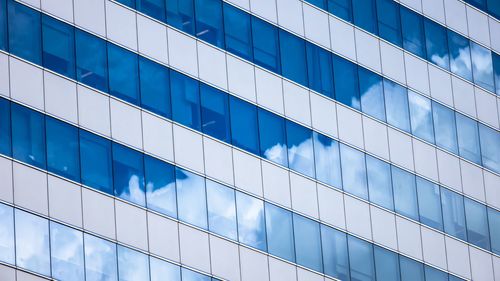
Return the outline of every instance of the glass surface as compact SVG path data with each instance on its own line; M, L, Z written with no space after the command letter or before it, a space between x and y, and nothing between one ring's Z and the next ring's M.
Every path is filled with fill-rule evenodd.
M165 22L166 18L166 1L164 0L137 0L136 7L137 5L137 10L156 19L160 21Z
M42 15L42 26L43 58L43 66L47 68L70 78L75 79L75 34L74 27L45 15Z
M326 0L306 0L306 2L307 2L318 7L322 9L325 9L326 11L327 7Z
M418 213L417 195L416 188L415 175L407 172L394 166L391 166L392 170L392 177L393 183L394 197L395 209L397 213L418 221L419 218Z
M449 151L453 153L458 154L457 134L456 128L455 113L453 110L446 107L438 103L433 101L432 104L433 118L435 135L436 141L436 145Z
M195 34L194 6L193 0L166 0L167 16L167 23L172 26L180 30L193 35Z
M257 120L257 107L251 104L230 96L230 116L231 122L232 144L254 154L259 155L258 125Z
M138 105L140 101L139 88L138 55L108 42L108 56L109 78L109 82L110 94L133 104Z
M52 276L58 280L85 280L84 273L84 259L83 236L82 232L73 229L54 222L50 222L50 242L51 254Z
M264 211L264 206L262 201L239 192L236 192L237 213L238 231L238 241L244 244L261 250L266 251L267 247Z
M176 183L177 191L178 213L179 219L183 221L194 225L207 230L207 210L206 199L205 182L204 178L190 172L177 168L176 169Z
M9 0L8 2L8 11L9 51L13 54L36 64L42 65L42 46L41 23L41 14L37 11L15 1Z
M314 156L312 134L312 130L308 129L293 122L286 120L286 127L287 139L288 155L289 165L290 169L311 177L314 177Z
M243 11L229 4L223 3L225 39L225 47L227 51L252 62L253 58L252 36L251 27L251 16Z
M137 8L136 7L136 0L122 0L117 0L117 2L121 3L133 9ZM141 1L139 0L137 0L137 1Z
M146 184L146 195L147 207L151 209L175 218L177 217L176 190L175 183L174 166L149 156L145 156L144 161Z
M196 33L197 37L209 43L221 48L224 48L224 29L223 24L222 1L216 0L195 0Z
M486 0L487 2L487 7L488 12L496 18L500 18L500 2L493 0Z
M108 140L82 130L80 130L80 150L82 184L92 187L109 194L113 194L112 158L111 142Z
M492 52L489 50L471 41L470 40L471 50L472 66L474 82L478 85L484 88L493 92L495 91L493 71Z
M203 275L194 271L190 270L186 268L182 268L182 281L210 281L211 279L210 277Z
M11 109L12 125L12 136L13 158L42 169L46 169L46 153L45 130L45 123L44 115L20 105L12 103Z
M383 90L382 77L370 71L363 68L359 67L359 83L361 102L361 108L363 112L382 121L386 121L385 112L384 95Z
M8 49L8 36L7 15L7 11L6 0L0 0L0 49L3 50L7 51Z
M494 209L488 207L488 215L489 227L491 242L491 251L497 254L500 254L500 212Z
M11 118L11 106L9 101L0 97L0 154L3 154L7 156L12 156L12 151Z
M375 281L376 278L375 273L374 261L373 248L372 244L365 241L349 235L348 238L348 242L349 256L351 276L351 280L362 281Z
M399 259L397 253L390 251L378 246L374 246L374 253L376 277L377 280L392 281L399 281L400 279Z
M431 100L414 92L410 90L408 93L412 134L425 140L431 143L434 143L434 132L432 116L432 111Z
M141 106L144 108L167 118L171 118L170 84L169 69L150 60L140 57L139 62L140 76Z
M400 6L395 2L391 0L376 0L377 8L378 24L379 36L388 41L398 46L402 47L401 21L400 14Z
M180 267L178 266L150 256L150 265L151 277L151 281L181 281L181 274Z
M0 203L0 261L10 264L15 265L15 250L14 227L14 212L12 207Z
M311 43L306 42L307 72L308 70L309 88L329 97L334 98L333 79L333 75L332 54L329 52Z
M108 75L107 54L106 41L82 31L76 29L75 37L76 43L76 53L77 75L77 79L78 81L102 91L108 92Z
M371 156L367 155L366 157L366 161L368 180L369 195L370 201L381 206L390 210L394 210L394 203L392 187L391 174L391 168L389 164L383 161L377 159Z
M282 74L285 77L304 86L308 87L307 67L305 47L305 41L302 39L290 33L280 29L279 34Z
M78 128L50 117L46 117L46 127L47 163L48 171L61 175L69 179L79 182L80 178L79 140Z
M479 124L479 132L481 148L482 163L484 167L488 168L500 174L500 133L482 124Z
M284 209L268 203L265 203L265 215L267 238L268 252L271 254L295 263L294 229L293 228L292 213Z
M118 257L118 273L120 281L149 280L149 260L148 256L144 254L130 249L122 246L118 245L117 249Z
M493 52L492 55L493 64L494 70L494 74L496 89L496 94L499 95L500 95L500 55L497 54Z
M477 121L476 121L456 112L457 133L458 139L459 155L475 163L480 164L481 162L480 146L478 129L478 125Z
M107 241L88 234L84 234L85 256L85 271L86 281L114 281L118 280L117 269L117 261L116 244Z
M235 192L233 189L229 188L210 180L206 180L208 215L208 220L209 230L232 240L237 241L236 205L235 200Z
M137 204L145 207L145 195L144 172L143 154L119 144L113 142L113 166L114 192L115 196Z
M337 230L322 224L321 227L321 232L322 248L324 268L324 273L330 276L343 280L349 280L350 276L347 243L347 238L346 234Z
M352 22L352 5L351 0L328 0L328 11L336 16L345 20L345 21Z
M356 65L338 56L333 56L334 77L335 85L335 94L336 100L346 105L354 108L359 110L361 105L360 102L360 96L358 84L358 73Z
M425 265L425 280L432 281L448 281L448 274L447 274L444 272L429 266Z
M313 132L314 148L314 154L316 173L316 179L320 181L328 184L338 188L342 188L341 168L340 161L339 143L331 138L327 137L316 132Z
M442 211L443 213L444 230L446 233L463 240L467 242L466 228L464 203L463 196L449 190L445 188L441 188Z
M401 6L401 22L402 26L403 48L408 51L422 58L426 57L423 17L416 13L405 7Z
M200 84L201 98L201 108L202 132L207 134L222 141L229 143L231 142L230 131L230 124L228 94L204 84Z
M47 220L20 210L16 208L15 213L15 225L16 257L16 265L23 268L27 269L46 276L50 276L50 262L49 245L50 241L49 234L49 225Z
M448 38L450 61L450 66L451 72L460 76L472 82L471 54L470 53L469 40L462 36L450 30L447 30L448 34Z
M401 281L423 281L425 280L424 273L424 269L423 264L420 263L416 261L400 255Z
M375 2L374 0L352 0L354 24L359 27L371 33L376 35L378 34L377 25L377 20Z
M384 86L384 92L385 102L387 117L387 123L407 132L410 132L410 120L409 105L408 98L407 89L385 78L383 82Z
M368 199L367 180L366 168L365 161L365 157L364 153L349 147L342 144L340 146L341 163L342 171L343 189L348 192L364 199Z
M279 46L278 28L256 17L252 17L251 21L252 25L252 37L254 58L254 62L258 65L264 68L279 74L281 73L280 55L279 50Z
M419 206L420 222L426 225L439 230L443 230L442 212L440 194L440 187L437 185L431 182L417 176L417 190Z
M283 166L288 167L287 146L286 142L285 119L264 109L258 108L259 133L260 145L260 156Z
M200 103L199 82L187 76L171 70L171 86L172 108L172 116L173 120L196 130L200 131L201 129Z
M319 272L323 272L321 244L320 229L320 224L314 221L294 213L293 216L293 223L295 238L296 258L297 264L310 268Z
M490 251L490 242L487 212L486 206L470 199L464 198L465 213L466 219L466 225L468 241L469 242L477 246Z
M446 34L447 31L446 28L428 19L424 19L424 25L426 42L427 60L432 62L437 65L445 69L449 70L450 68L448 45Z

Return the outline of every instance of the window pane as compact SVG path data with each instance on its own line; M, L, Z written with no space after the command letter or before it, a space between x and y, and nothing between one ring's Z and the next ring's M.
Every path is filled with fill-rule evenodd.
M138 106L140 97L139 95L138 66L138 57L136 54L108 42L108 55L109 77L109 82L110 94Z
M84 235L85 243L85 270L86 281L99 281L103 280L110 281L114 281L118 280L117 271L117 261L116 244L107 241L87 234Z
M118 258L119 280L122 281L148 280L149 280L149 260L147 255L141 253L119 245L118 248Z
M378 246L374 246L374 251L376 274L376 280L393 281L399 281L400 279L399 259L397 254L391 251L385 249Z
M313 5L325 10L327 9L326 0L307 0L305 1Z
M254 52L254 62L258 65L271 71L280 74L281 72L279 50L278 28L256 17L252 17L252 33Z
M231 122L232 144L254 154L258 155L259 149L257 114L256 106L231 96L230 99L230 114Z
M317 180L324 182L338 188L342 188L341 170L340 161L339 146L338 142L330 138L320 134L313 132L315 159L316 176Z
M368 177L368 181L369 193L370 201L383 207L394 211L394 204L392 187L391 176L391 169L389 164L373 157L367 155L366 160L367 171Z
M264 217L264 206L262 201L239 192L236 192L237 212L238 232L239 242L244 244L261 250L266 251L267 247L266 238L266 233Z
M500 18L500 4L498 1L492 0L487 0L487 4L488 12L496 18Z
M450 65L448 49L448 42L446 36L446 28L430 20L426 19L425 18L424 23L426 42L427 59L435 64L448 70L450 69Z
M367 179L365 161L365 157L364 153L349 147L342 144L340 146L340 150L342 169L342 174L343 186L344 190L350 193L360 197L364 199L368 199L367 183Z
M43 63L45 67L70 78L75 78L75 40L74 27L54 19L48 16L44 15L42 17L43 51Z
M136 0L117 0L117 2L121 3L133 9L135 9L136 5Z
M496 89L496 94L499 95L500 95L500 55L497 54L493 52L493 59L494 73Z
M297 263L306 267L310 268L319 272L323 272L322 255L321 248L320 227L319 223L294 213L293 216L293 222L295 237L295 242Z
M176 194L174 168L174 166L146 155L144 159L145 166L146 188L147 207L154 210L175 218L177 217Z
M8 17L9 39L9 51L13 54L36 64L42 65L41 21L41 17L39 12L24 5L18 3L12 0L8 0Z
M377 35L377 20L375 2L374 0L353 0L352 2L354 18L354 24L371 33Z
M356 65L344 59L334 55L333 60L334 71L335 91L335 96L336 100L344 104L352 107L359 110L360 108L360 97L358 83L358 73Z
M268 248L269 253L277 256L289 261L295 262L294 232L293 229L292 214L291 212L271 204L267 203L265 205L265 217L267 234Z
M199 82L189 77L174 71L171 71L171 85L172 107L172 114L173 120L191 128L199 131L201 130L200 104Z
M436 145L449 151L456 154L458 153L457 135L455 117L455 112L452 110L440 104L433 101L432 106L435 136L436 138Z
M16 159L34 166L44 169L46 168L46 159L45 126L44 115L41 114L35 111L13 103L11 108L12 112L12 135L13 157Z
M353 236L348 235L348 241L349 257L351 272L351 280L364 281L376 280L375 273L374 263L373 256L373 248L372 244L364 241Z
M140 57L139 61L140 69L140 82L141 106L144 108L167 118L171 118L170 88L169 69L150 60Z
M448 281L448 274L444 272L426 265L425 266L425 280L434 281Z
M206 276L188 269L186 268L182 268L182 281L210 281L211 279L210 277Z
M290 169L291 169L311 177L314 177L314 162L312 132L311 130L292 122L287 120L286 125L287 140L288 154L289 165Z
M201 106L202 128L203 132L222 141L230 143L231 142L230 133L229 107L227 94L212 87L202 84L200 85L201 95Z
M177 168L176 169L176 180L177 192L178 214L179 219L183 221L194 225L207 230L207 210L206 201L205 182L204 178L190 172Z
M439 230L443 230L442 214L441 210L440 187L433 183L423 179L424 178L417 177L417 188L419 207L420 218L420 222L424 224Z
M424 271L423 264L403 256L400 256L401 281L423 281L425 280L424 275Z
M500 133L482 124L479 124L479 131L481 147L482 162L485 167L490 169L500 174Z
M307 70L307 66L305 48L305 41L294 35L290 33L280 29L279 35L280 37L280 48L282 71L282 75L287 78L304 86L308 86Z
M285 119L268 111L259 108L258 111L259 131L260 145L260 156L267 159L284 166L288 167L287 149L285 129Z
M472 82L471 58L469 44L469 40L462 36L448 29L448 39L450 59L450 66L451 72L460 76Z
M359 84L361 99L361 107L363 112L382 121L386 120L385 116L384 93L383 95L382 77L370 71L360 67L359 70Z
M66 123L62 122L48 116L46 120L47 156L47 162L48 170L57 174L78 182L80 181L80 168L78 132L77 128Z
M432 112L431 101L427 98L416 93L410 90L408 93L410 112L412 132L415 136L419 137L431 143L434 143L434 133L432 116Z
M14 215L13 208L4 204L0 204L0 261L10 264L15 265L15 256L14 223Z
M49 231L49 226L47 220L17 209L15 211L15 229L16 251L16 265L23 268L27 269L46 276L50 276Z
M417 199L415 177L414 175L407 172L392 165L392 174L394 195L395 207L396 212L400 214L408 217L418 221L418 212Z
M181 281L180 268L179 266L175 265L153 257L150 257L150 259L151 281Z
M11 108L10 103L7 99L0 98L0 154L3 154L7 156L12 156L12 147L11 124Z
M225 40L226 46L226 50L250 61L254 60L253 59L252 35L251 30L251 16L243 11L223 2L224 18Z
M332 55L331 53L311 43L307 42L306 45L307 60L309 84L310 88L320 93L329 97L334 98L333 85L333 76Z
M8 34L7 27L8 29L7 22L7 11L6 0L0 0L0 49L3 50L7 51L8 49Z
M234 190L217 183L210 180L206 181L208 208L208 216L209 230L216 233L233 240L237 241L236 209L235 202L235 194Z
M196 34L195 33L194 12L194 4L193 0L166 0L167 14L167 23L172 26L180 30L188 33L192 35Z
M166 19L166 1L164 0L137 0L137 10L160 21L164 22Z
M491 248L494 253L499 254L500 254L500 212L494 209L490 208L488 208L488 217L490 234L491 242Z
M336 16L345 20L345 21L352 22L352 7L351 0L328 0L328 11Z
M57 223L51 222L50 225L50 243L51 253L52 275L55 278L59 280L84 280L84 260L83 237L82 232L70 228Z
M457 113L456 115L457 131L459 151L459 155L465 158L478 164L481 164L480 149L478 129L478 125L476 121L465 116L461 114Z
M395 2L391 0L377 0L377 9L378 23L379 35L384 39L398 46L402 46L401 24L400 17L400 6Z
M441 188L441 195L443 216L444 226L444 231L449 234L462 240L467 241L466 230L464 204L463 196L449 190L445 188Z
M336 230L332 228L322 224L321 227L322 251L323 255L324 273L330 276L343 280L349 280L349 263L348 259L347 238L345 233Z
M495 90L493 71L492 52L489 50L471 41L471 52L473 75L474 79L474 83L486 89L494 92Z
M466 220L467 224L467 230L468 242L469 242L481 248L489 250L490 248L490 242L487 213L486 206L467 198L464 199Z
M410 132L410 125L409 106L407 90L403 87L389 80L384 79L384 94L386 107L387 117L387 122L392 125L396 127L405 131Z
M76 29L76 34L75 38L76 42L76 53L77 75L77 79L78 81L102 91L108 92L108 73L106 41L82 31Z
M113 143L113 164L114 186L114 192L115 196L140 205L145 207L144 167L143 154L131 149L116 143Z
M196 32L196 36L201 39L218 47L224 48L224 35L223 22L222 5L222 1L214 0L195 0Z
M424 30L422 16L404 7L401 7L401 18L402 26L403 44L403 48L408 51L420 57L425 58L425 47Z
M108 140L82 130L80 130L80 148L81 170L82 184L92 187L109 194L113 194L112 160L111 142Z

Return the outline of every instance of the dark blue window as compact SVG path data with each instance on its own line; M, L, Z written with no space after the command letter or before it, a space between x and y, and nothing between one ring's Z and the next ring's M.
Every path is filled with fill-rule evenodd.
M228 4L224 3L223 5L224 15L224 22L225 36L226 50L250 61L254 60L253 59L252 35L251 30L251 16L243 11Z
M347 238L345 233L339 231L327 226L322 224L321 227L321 234L323 259L324 269L324 273L330 276L337 278L341 280L349 280L350 273L349 270L349 264L347 244Z
M444 228L444 231L449 234L462 240L467 241L466 227L465 218L464 203L463 196L445 188L441 188L441 196Z
M46 157L45 126L44 115L19 105L13 103L11 107L12 120L12 136L13 158L37 167L44 169L46 168Z
M195 32L194 11L194 4L193 0L166 0L167 14L167 23L172 26L180 30L188 33L194 36Z
M429 266L425 265L425 280L434 281L448 281L448 274L444 272Z
M121 3L133 9L135 9L136 5L136 0L117 0L117 2Z
M370 201L383 207L394 211L394 204L392 187L391 176L391 169L389 164L383 161L377 159L371 156L367 155L366 160L367 171L368 179L369 195Z
M159 20L160 21L165 22L166 18L166 1L164 0L137 0L137 9L147 15Z
M314 161L313 148L312 131L293 122L287 120L286 125L287 140L288 156L289 168L298 172L306 175L314 178Z
M47 163L48 171L52 172L78 182L80 181L79 141L78 129L75 127L50 117L46 117L47 157Z
M418 211L416 185L415 179L415 175L409 173L405 171L394 166L392 166L392 174L394 197L395 208L396 212L400 214L415 220L419 220Z
M71 78L75 79L75 37L74 28L71 26L43 14L42 19L43 50L43 61L44 67Z
M230 96L230 114L231 124L232 142L234 145L254 154L258 155L260 150L259 149L258 130L257 113L256 107L253 105L236 98Z
M471 57L470 52L469 40L466 38L450 30L447 30L448 34L448 40L450 60L450 68L451 72L460 76L470 81L472 81Z
M268 249L269 253L289 261L295 262L294 232L293 230L292 213L282 208L266 203L265 206L265 216L267 237Z
M478 164L482 163L481 162L480 146L478 130L478 123L474 120L467 117L461 114L457 113L456 115L457 131L459 151L460 156L465 158Z
M238 238L239 242L264 251L267 249L265 220L264 209L264 205L262 201L240 192L236 192L237 219L238 227ZM251 216L245 214L252 214Z
M425 280L424 275L424 269L423 264L409 258L400 255L401 281L423 281Z
M449 55L448 50L448 45L446 33L446 28L430 20L424 19L424 24L426 43L426 47L427 59L435 64L448 70L450 69Z
M335 96L336 100L344 104L359 110L360 108L360 97L358 85L358 71L356 65L338 56L334 56L333 59L334 72L335 90Z
M328 11L338 17L345 20L345 21L352 22L352 5L351 0L328 0Z
M288 167L287 148L285 126L285 119L270 112L259 108L258 111L259 127L260 149L260 156L270 160L283 166Z
M473 75L474 83L489 90L493 92L495 91L493 72L492 52L489 50L471 41L470 45L471 47L471 52Z
M176 169L176 182L177 192L178 212L178 216L180 220L204 229L207 229L208 224L207 219L207 209L206 198L205 179L202 177L193 173L177 168Z
M311 43L307 42L306 45L308 73L309 83L309 87L314 90L320 93L329 97L334 98L333 81L333 70L331 53Z
M323 135L313 132L315 160L316 175L316 179L320 181L328 184L335 187L340 188L342 187L341 174L341 170L339 148L339 143L332 139Z
M201 39L205 41L221 48L224 48L224 33L223 24L222 1L216 0L195 0L196 31L196 36Z
M358 238L348 235L348 241L349 257L351 273L351 280L370 281L375 281L376 278L375 273L374 261L373 248L372 244Z
M0 0L0 49L3 50L7 50L8 48L8 36L7 15L7 11L6 0Z
M440 187L437 185L422 178L417 177L417 190L419 206L420 222L431 227L439 230L443 230L442 213L440 194Z
M482 165L500 174L500 133L482 124L479 124L479 132L481 148Z
M500 212L494 209L490 208L488 208L488 217L490 234L491 242L491 248L494 253L499 254L500 252Z
M447 150L456 154L458 152L457 135L455 117L455 112L452 110L438 103L433 101L432 104L433 118L435 135L436 141L436 145Z
M432 116L432 107L431 100L425 97L410 90L408 93L409 104L410 112L410 116L412 132L415 136L419 137L431 143L434 143L434 132Z
M280 51L281 57L282 75L287 78L304 86L308 86L307 69L306 55L305 48L305 41L294 35L290 33L280 29Z
M11 110L10 103L7 99L0 98L0 153L9 156L13 155L12 154L11 131Z
M402 46L401 22L400 19L400 5L392 0L377 0L377 8L378 24L379 36L388 41L398 46Z
M140 205L145 206L144 168L143 154L119 144L113 142L113 166L114 188L114 192L115 196Z
M167 118L171 118L170 88L169 69L150 60L141 57L139 58L140 74L140 81L141 103L142 107Z
M231 142L230 133L230 125L229 112L228 95L225 93L202 83L200 87L201 93L201 106L202 128L203 133L205 133L222 141L229 143Z
M498 19L499 17L500 19L500 2L499 2L495 0L487 0L487 2L488 12L492 15Z
M341 144L340 149L342 171L343 189L348 192L364 199L368 199L367 179L365 158L365 154L348 146Z
M378 34L377 29L377 21L375 0L352 0L354 24L367 31L371 33L376 35Z
M376 273L376 280L393 281L399 281L400 279L399 260L398 255L394 252L390 251L378 246L374 246L374 253Z
M497 54L493 52L493 64L495 81L496 89L496 94L499 95L500 95L500 55Z
M485 11L486 9L486 0L467 0L464 2L466 2L473 5L474 6L480 9L481 10Z
M387 118L387 122L392 125L398 128L408 132L410 131L410 126L409 105L408 98L407 89L389 80L384 79L384 93L386 109Z
M423 58L427 57L425 56L425 41L424 34L423 17L420 15L404 7L401 7L401 18L402 26L403 44L403 48L414 54Z
M77 79L78 81L102 91L108 92L108 74L106 41L82 31L76 29L76 34L75 38L76 42L76 53L77 75Z
M138 105L140 100L139 91L139 83L138 60L138 55L108 42L108 55L109 77L109 84L110 94L131 103Z
M39 12L24 5L18 3L13 0L8 0L8 12L9 44L9 51L13 54L36 64L42 65L42 55L41 32L41 17Z
M113 194L112 154L111 147L111 142L108 140L82 130L80 130L80 148L81 170L82 184L92 187L109 194Z
M307 0L305 1L320 8L325 10L327 9L327 5L326 0Z
M146 155L144 159L147 207L151 209L175 218L177 217L176 194L174 166Z
M295 238L296 258L296 262L300 265L310 268L319 272L323 272L321 243L320 230L320 224L317 222L294 213L293 216L293 222Z
M171 86L172 108L172 116L173 120L196 130L201 131L200 101L199 82L187 76L174 71L171 71Z
M386 121L385 112L385 108L383 88L382 77L369 70L359 67L359 83L361 103L361 108L363 112L382 121Z
M465 197L464 201L468 242L487 250L490 250L490 242L487 212L486 206L470 199L466 198Z
M279 45L278 28L256 17L252 17L252 30L254 61L256 64L271 71L276 73L281 74L281 68L279 50Z

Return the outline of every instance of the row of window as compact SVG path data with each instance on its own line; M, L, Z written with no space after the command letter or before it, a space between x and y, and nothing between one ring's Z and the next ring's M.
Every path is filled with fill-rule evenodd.
M498 19L500 19L500 2L496 0L464 0L465 2L470 4L485 12Z
M107 193L211 231L260 249L266 250L264 219L250 214L263 213L263 202L179 168L98 136L4 99L0 99L0 153L11 156L16 159L49 171ZM293 131L294 144L290 149L294 159L315 159L317 171L327 183L412 219L493 252L500 253L500 212L426 180L316 133L309 133L309 140L304 141L298 131ZM315 166L313 162L298 161L297 167L308 169ZM292 213L277 207L268 207L274 209L292 218ZM282 153L279 146L268 153L278 156ZM308 155L315 146L316 156ZM269 252L282 256L268 247ZM243 123L240 128L249 128ZM316 270L321 271L321 267L315 266ZM312 225L316 222L306 220ZM265 123L275 122L271 119ZM284 257L293 261L292 257ZM280 230L286 229L281 225Z

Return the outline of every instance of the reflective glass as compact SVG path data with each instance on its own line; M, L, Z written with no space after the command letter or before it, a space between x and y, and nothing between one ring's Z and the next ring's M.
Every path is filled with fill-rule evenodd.
M455 113L453 110L446 107L438 103L433 101L432 104L433 118L435 135L436 141L436 145L449 151L456 154L458 153L457 134L456 128Z
M304 86L308 86L307 67L305 47L305 41L302 39L290 33L280 29L279 34L282 74L285 77Z
M465 158L478 164L481 164L480 147L478 128L478 123L474 120L467 117L461 114L457 113L456 115L457 131L459 152L460 156Z
M194 271L190 270L186 268L182 268L182 281L210 281L211 279L210 277L203 275Z
M80 130L80 150L82 184L92 187L109 194L113 194L112 158L111 142L108 140L82 130Z
M177 215L176 192L174 170L174 166L149 156L145 156L144 160L146 184L146 195L147 207L151 209L175 218Z
M490 208L488 208L488 215L489 227L491 242L491 249L494 253L499 254L500 254L500 212L494 209Z
M150 265L151 277L151 281L181 281L181 274L180 267L178 266L150 256Z
M359 27L373 34L377 35L377 20L375 2L374 0L352 0L354 24Z
M376 0L377 7L378 25L379 32L379 36L388 41L398 46L402 46L401 22L400 15L400 6L395 2L391 0Z
M224 48L224 31L223 24L222 1L216 0L195 0L196 33L197 37L209 43L221 48Z
M349 280L350 276L347 243L347 237L345 233L339 231L327 226L322 224L321 227L321 234L322 248L324 268L324 273L330 276L343 280Z
M361 108L363 112L382 121L386 121L385 113L384 94L383 92L382 77L370 71L360 67L359 70L359 83L361 102Z
M295 262L295 257L294 234L293 228L292 213L284 209L268 203L265 203L265 216L267 237L268 251L271 254L289 261Z
M208 220L209 230L216 233L233 240L237 241L236 207L234 190L217 183L210 180L206 180L208 215Z
M15 251L14 228L14 215L13 208L4 204L0 204L0 261L10 264L15 265Z
M254 62L258 65L269 70L279 74L281 73L281 68L279 50L279 46L278 28L256 17L252 17L252 37L254 58Z
M387 120L388 124L392 125L400 129L405 131L410 132L410 120L409 105L408 98L407 89L389 80L384 79L384 93L386 110L387 116Z
M110 43L108 43L108 55L109 77L109 82L110 94L131 103L138 105L140 100L139 91L139 81L138 60L138 56L134 53Z
M252 44L251 21L251 16L243 11L229 4L223 3L225 38L225 46L226 50L237 55L238 56L251 61L253 60L253 48Z
M450 69L449 53L448 48L448 43L446 35L446 28L430 20L425 18L424 23L426 43L427 59L432 62L439 66L448 70Z
M344 104L359 110L360 108L360 96L358 84L358 73L356 65L338 56L333 56L334 75L335 87L335 94L336 100Z
M448 275L444 272L429 266L425 265L425 280L430 281L448 281Z
M472 64L474 83L486 89L494 92L495 90L493 71L492 52L489 50L471 41L470 40L471 48L471 52Z
M83 236L82 232L73 229L54 222L50 222L50 242L51 254L52 276L58 280L85 280L84 273L84 259Z
M353 236L348 235L348 242L349 256L351 275L351 280L362 281L373 281L376 279L375 272L374 261L373 248L372 244L365 241L357 238Z
M440 187L437 185L431 182L417 176L417 190L419 206L420 222L424 224L439 230L443 230L442 213L440 194Z
M306 2L310 3L320 8L325 10L327 9L326 0L306 0Z
M63 176L69 179L79 182L80 180L79 142L78 129L75 127L50 117L46 117L47 167L49 171Z
M307 42L306 43L307 67L309 83L309 88L329 97L334 98L333 81L333 74L332 57L331 53L311 43Z
M200 103L199 82L187 76L175 71L171 71L171 87L172 109L172 116L173 120L191 128L200 131L201 129Z
M222 141L229 143L231 142L230 133L229 107L228 96L226 93L204 84L200 84L201 98L201 108L202 130L205 133Z
M42 26L43 58L43 66L56 72L73 79L75 78L75 32L73 27L69 25L45 15L42 15Z
M402 26L403 46L404 49L420 57L425 58L426 56L424 32L423 20L422 16L405 7L401 7L401 22Z
M7 99L0 98L0 153L8 156L12 156L12 146L11 125L11 108L10 103Z
M296 262L300 265L310 268L319 272L323 272L322 255L321 246L320 227L319 223L294 213L293 216L293 223L295 238L296 258Z
M339 146L338 142L330 138L320 134L316 132L313 132L314 148L314 153L316 173L316 179L320 181L328 184L338 188L342 187L341 171Z
M124 281L149 280L149 260L148 256L144 254L130 249L122 246L118 245L118 269L119 281Z
M140 57L139 61L140 75L141 106L144 108L167 118L171 118L170 84L169 69L148 59Z
M3 50L7 51L8 49L8 33L7 28L8 30L7 21L7 11L6 0L0 0L0 49Z
M133 9L137 8L136 7L136 0L117 0L117 2L121 3Z
M232 142L234 145L257 155L259 154L258 126L257 117L257 111L256 106L231 96L230 99L230 112L231 126Z
M401 281L423 281L425 280L423 264L420 263L416 261L400 255Z
M288 154L289 165L290 169L311 177L314 177L314 156L312 134L312 130L308 129L293 122L287 120L286 125L287 140Z
M496 94L499 95L500 95L500 55L497 54L493 52L492 55L493 60L494 74L496 89Z
M238 231L238 240L242 243L261 250L266 251L267 247L264 211L264 206L262 201L239 192L236 192L237 213Z
M483 166L492 170L500 174L500 133L482 124L479 124L479 132L481 148L482 162Z
M87 234L84 235L85 255L85 271L86 281L114 281L118 280L117 269L117 261L116 244L107 241Z
M351 0L328 0L328 11L336 16L345 20L345 21L352 22L352 5Z
M107 54L106 41L82 31L76 29L75 37L76 43L76 53L77 75L77 79L78 81L102 91L108 92L108 75Z
M378 246L374 246L374 253L376 273L376 280L393 281L399 281L400 279L399 259L397 253L390 251Z
M343 189L348 192L364 199L368 199L367 180L366 168L365 161L365 157L364 153L349 147L342 144L341 143L340 150L342 171Z
M415 175L407 172L392 165L392 177L393 183L394 197L395 209L397 213L418 221L419 217L418 214L417 195L416 188Z
M487 4L488 12L496 18L500 18L500 2L493 0L486 0L487 2Z
M441 188L441 193L442 207L444 227L444 231L449 234L462 240L467 241L464 203L463 196L457 193L451 191L445 188Z
M177 168L176 169L176 182L177 192L178 214L179 219L183 221L194 225L207 230L207 209L206 200L205 181L202 177L187 171Z
M258 112L260 147L260 156L267 159L284 166L288 168L287 148L285 126L285 119L266 110L259 108Z
M425 140L431 143L434 143L434 132L432 116L432 111L431 100L410 90L408 94L410 113L410 117L412 130L412 134Z
M472 81L471 57L469 44L469 40L462 36L450 30L447 30L448 34L448 38L450 61L450 66L451 72L460 76L470 81Z
M194 36L195 32L194 9L194 4L193 0L166 0L167 16L167 23L172 26L180 30L188 33Z
M394 211L394 204L392 187L391 176L391 169L389 164L383 161L377 159L371 156L367 155L366 157L366 161L368 180L369 193L370 201L383 207Z
M13 54L36 64L42 65L42 46L41 23L41 13L17 2L13 0L8 0L8 15L9 45L9 51Z
M113 142L113 166L114 192L115 196L137 204L145 207L144 165L143 154L119 144Z
M137 10L158 20L164 22L166 19L166 1L164 0L137 0Z
M464 198L465 211L468 242L469 242L481 248L489 250L490 248L490 241L488 223L487 213L486 206L470 199Z

